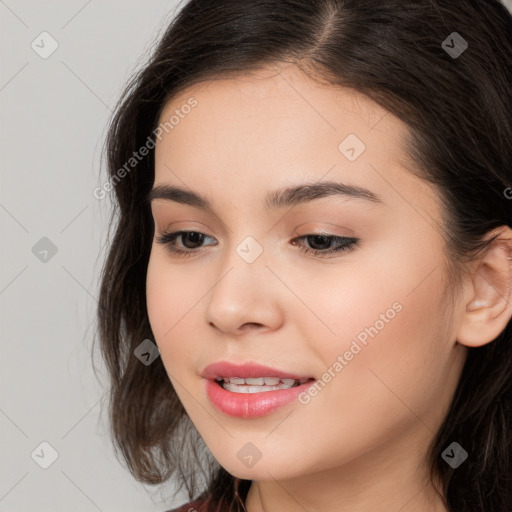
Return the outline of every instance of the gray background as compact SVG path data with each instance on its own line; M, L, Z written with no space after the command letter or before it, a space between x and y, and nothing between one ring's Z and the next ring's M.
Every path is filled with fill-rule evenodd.
M3 235L0 284L1 330L0 389L0 511L125 512L162 511L187 501L183 493L172 503L172 485L147 486L137 483L116 459L107 432L105 391L107 379L103 370L96 378L91 366L91 351L98 291L98 275L102 265L109 206L108 199L97 200L91 191L105 181L104 168L100 173L100 156L108 118L125 81L144 61L148 51L170 21L178 5L178 0L107 0L73 0L68 2L24 0L0 0L1 53L0 82L1 177L0 220ZM46 30L59 45L47 59L40 56L51 49L52 40L40 34ZM39 465L51 462L51 450L40 443L48 442L59 455L46 470ZM50 240L58 252L52 253L44 237ZM34 39L38 53L30 47ZM97 367L104 368L97 358Z
M2 234L0 289L1 326L0 385L0 511L124 512L161 511L171 508L171 486L143 486L134 480L115 458L108 435L106 416L106 373L93 374L91 356L98 291L98 276L101 268L109 209L109 201L95 199L91 191L105 181L104 168L100 173L100 157L107 120L128 77L142 62L149 49L170 20L179 2L163 0L53 1L0 0L1 39L0 102L1 114L1 176L0 219ZM58 452L58 459L44 470L31 457L31 453L45 440ZM56 254L43 262L32 253L32 247L45 236L58 248ZM45 30L59 43L56 51L44 60L31 48L32 40L48 50L50 41L41 42L38 36ZM40 462L51 454L43 448L35 451ZM97 356L99 370L105 368Z

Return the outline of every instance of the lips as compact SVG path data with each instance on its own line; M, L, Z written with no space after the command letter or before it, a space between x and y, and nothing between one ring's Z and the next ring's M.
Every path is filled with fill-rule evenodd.
M205 395L213 406L220 412L228 416L246 419L256 418L268 415L298 399L301 393L305 392L315 381L310 379L305 383L298 386L279 390L249 393L232 392L225 389L212 380L204 379L205 387Z
M286 372L270 367L257 364L250 364L238 365L227 362L218 362L205 367L201 375L205 380L205 387L206 395L212 404L221 412L229 416L248 419L264 416L292 402L316 380L312 377ZM267 385L267 381L273 383L278 378L280 383L276 386ZM263 379L263 385L259 384Z
M233 363L221 361L208 365L201 374L202 377L210 380L230 378L239 378L243 379L254 378L272 378L300 380L314 378L310 375L303 375L291 373L270 367L254 363L250 363L239 365Z

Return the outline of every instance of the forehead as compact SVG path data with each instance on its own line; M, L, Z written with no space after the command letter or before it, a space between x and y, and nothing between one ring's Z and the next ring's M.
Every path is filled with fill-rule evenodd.
M260 163L269 168L269 160L281 168L283 158L290 163L296 158L306 165L315 165L321 152L333 163L340 158L339 144L351 134L353 140L359 139L359 149L365 146L365 159L372 153L380 162L401 156L399 144L409 132L401 122L377 104L355 90L330 84L320 83L307 75L294 65L258 69L246 74L206 81L188 87L165 105L159 120L159 126L169 125L161 140L157 141L156 156L157 160L172 152L176 158L186 154L188 159L217 160L223 164L228 157L232 165L239 165L237 157L244 156L243 168L247 169L249 158L256 165ZM356 168L358 162L352 162L349 167ZM191 100L196 104L193 108L188 107ZM340 163L348 164L346 159Z
M403 164L409 164L403 145L409 133L404 123L364 95L352 89L319 82L306 75L295 66L265 68L242 75L205 81L184 89L164 107L159 121L162 125L174 115L173 127L156 143L155 168L155 184L183 185L213 196L241 194L264 197L269 190L327 178L372 190L387 202L419 204L433 194L428 185L409 172ZM354 159L348 158L346 151L352 149L361 154ZM184 107L192 100L196 103L193 108Z
M353 89L319 81L306 74L295 65L281 65L262 67L242 74L234 74L230 77L220 77L195 84L182 91L164 106L159 122L164 123L192 97L197 100L205 117L214 114L217 121L235 122L243 120L249 122L264 117L268 125L277 125L280 119L297 119L308 120L308 124L300 126L303 130L338 130L341 120L346 127L359 128L363 131L373 128L387 115L387 111L364 95ZM405 131L405 126L395 117L387 123L393 124L395 129ZM343 119L336 118L343 111Z

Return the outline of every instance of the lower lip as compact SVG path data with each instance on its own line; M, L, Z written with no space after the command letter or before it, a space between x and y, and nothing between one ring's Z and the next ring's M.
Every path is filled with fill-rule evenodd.
M215 407L223 413L233 417L246 418L254 418L263 416L269 414L278 408L283 406L291 402L295 399L312 384L315 380L310 380L298 386L280 390L259 392L260 393L237 393L228 391L221 387L215 380L205 379L207 396Z

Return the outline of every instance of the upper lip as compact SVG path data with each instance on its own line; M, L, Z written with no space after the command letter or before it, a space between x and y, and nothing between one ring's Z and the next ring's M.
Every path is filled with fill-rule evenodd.
M216 378L227 377L252 378L263 377L277 377L283 379L285 378L297 380L312 377L308 375L302 375L286 372L273 368L255 363L237 364L225 361L220 361L208 365L202 371L201 376L206 379L215 380Z

